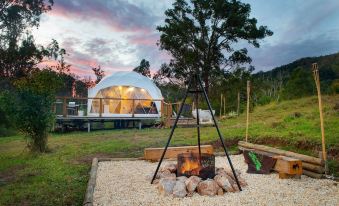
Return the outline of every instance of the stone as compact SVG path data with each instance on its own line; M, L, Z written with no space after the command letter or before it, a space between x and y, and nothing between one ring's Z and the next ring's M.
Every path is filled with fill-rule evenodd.
M168 179L164 178L162 180L161 178L158 184L158 189L160 194L165 196L170 195L173 193L173 189L176 183L176 181L172 179Z
M214 178L215 181L218 185L220 187L226 191L228 192L232 192L233 190L232 184L229 181L227 177L228 176L218 174L218 176L217 174Z
M173 172L172 174L169 170L165 170L161 172L160 171L159 177L160 179L164 178L168 179L172 179L176 180L176 176Z
M155 179L153 182L153 184L158 184L160 180L161 179Z
M145 176L145 178L147 181L151 181L153 177L154 173L150 174L149 174ZM159 172L158 172L155 179L159 179L160 177L160 176Z
M200 195L215 196L220 187L218 185L215 181L211 179L206 179L208 180L202 181L198 184L197 190Z
M176 178L178 180L176 181L180 181L184 183L185 183L185 182L188 178L185 176L180 176Z
M233 184L236 184L235 178L233 174L231 169L217 168L216 170L216 174L219 174L224 176L228 175L227 176L232 179L231 180L230 182L233 186ZM244 178L243 178L240 176L241 174L240 170L235 169L236 174L239 182L240 186L244 187L248 185Z
M177 164L171 163L169 163L165 165L162 169L163 170L168 170L172 173L176 173L177 168Z
M224 192L222 188L219 188L217 192L217 196L218 195L220 196L224 194Z
M176 183L173 189L173 196L176 197L182 198L186 196L187 194L186 186L184 182L180 181L176 181Z
M189 193L193 193L196 189L198 185L201 180L201 178L196 176L192 176L188 178L185 182L186 188L187 186L187 190Z

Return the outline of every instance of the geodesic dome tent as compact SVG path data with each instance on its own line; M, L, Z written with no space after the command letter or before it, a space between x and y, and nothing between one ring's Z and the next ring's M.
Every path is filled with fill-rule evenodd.
M102 79L95 87L88 90L88 99L87 110L89 116L98 116L100 112L103 117L161 117L161 109L163 97L160 90L150 79L135 72L116 72ZM101 104L101 110L99 109Z

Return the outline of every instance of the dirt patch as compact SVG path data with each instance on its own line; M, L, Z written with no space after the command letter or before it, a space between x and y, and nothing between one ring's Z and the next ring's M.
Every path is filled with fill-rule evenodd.
M18 177L17 173L25 168L25 165L17 165L15 166L10 168L4 171L0 172L0 185L7 184L7 183L16 181L16 180Z

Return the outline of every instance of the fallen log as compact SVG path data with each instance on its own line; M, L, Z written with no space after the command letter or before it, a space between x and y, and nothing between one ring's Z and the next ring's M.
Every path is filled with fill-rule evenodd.
M280 155L282 155L298 159L302 160L304 162L319 165L323 166L324 165L324 161L322 159L305 155L279 149L262 145L259 145L246 142L242 141L239 141L238 145L242 147L259 150L260 151L268 152Z
M303 169L303 174L310 177L318 179L321 179L323 176L323 174L319 174L314 172Z
M324 174L325 170L326 169L322 166L311 164L312 163L303 162L302 165L303 169L307 169L306 170L321 174Z
M178 153L179 154L186 153L199 153L198 146L183 146L181 147L168 147L165 155L164 158L177 158ZM156 161L160 160L162 154L164 150L164 148L147 148L145 149L144 150L144 158L145 160ZM201 145L201 153L213 154L214 152L212 145Z

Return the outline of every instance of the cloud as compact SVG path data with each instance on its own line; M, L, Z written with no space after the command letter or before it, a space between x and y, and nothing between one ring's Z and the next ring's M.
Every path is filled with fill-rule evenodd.
M124 0L113 0L115 1L105 0L60 0L55 2L51 15L56 15L78 20L85 21L90 21L97 20L101 23L107 24L108 26L116 31L131 31L135 32L140 31L148 31L153 29L153 25L156 20L157 22L157 17L152 15L152 13L141 8Z
M293 42L284 42L277 44L273 45L267 44L258 49L249 49L249 53L253 60L252 64L256 67L256 72L261 70L265 71L273 68L279 66L290 63L300 58L314 56L326 55L329 54L339 52L339 38L335 38L335 36L339 36L339 30L336 35L330 36L327 34L320 34L312 38L306 39L301 40Z

